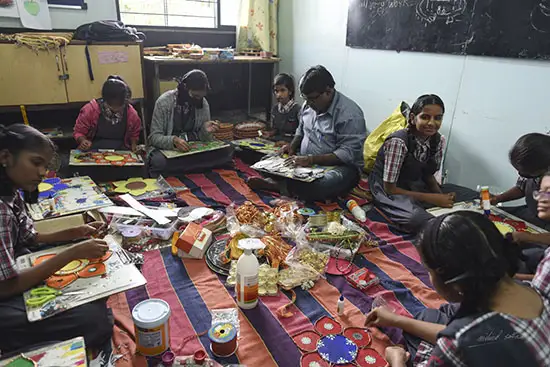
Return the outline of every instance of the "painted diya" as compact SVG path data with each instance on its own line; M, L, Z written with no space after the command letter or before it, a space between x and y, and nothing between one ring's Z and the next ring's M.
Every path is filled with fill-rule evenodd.
M128 180L122 181L112 182L115 187L114 192L122 194L128 193L134 196L139 196L152 191L159 189L156 179L130 178Z
M94 259L81 259L72 261L56 272L46 280L46 285L55 289L62 289L71 284L79 278L88 278L105 275L106 271L106 266L104 262L113 254L109 250L103 257ZM36 266L41 263L56 256L56 254L49 254L37 257L33 262L33 266Z
M324 336L328 335L339 334L342 332L342 328L340 324L333 319L330 318L326 316L322 316L315 324L315 331L317 331L320 335Z

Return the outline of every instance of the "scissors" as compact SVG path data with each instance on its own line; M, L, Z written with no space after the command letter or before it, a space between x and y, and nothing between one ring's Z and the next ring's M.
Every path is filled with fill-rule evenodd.
M62 292L52 288L46 286L35 288L30 291L30 297L26 301L27 306L36 307L41 306L55 299L59 296L64 295L64 296L80 294L84 292Z

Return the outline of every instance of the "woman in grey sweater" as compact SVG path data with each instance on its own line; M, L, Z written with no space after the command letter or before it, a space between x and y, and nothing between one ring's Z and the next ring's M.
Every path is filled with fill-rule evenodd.
M193 70L185 74L178 85L177 89L168 91L159 97L156 102L153 114L149 139L150 146L149 157L149 173L153 178L161 174L166 175L175 175L182 173L221 166L230 162L232 158L232 151L223 149L177 158L167 159L160 150L177 150L183 152L189 151L189 141L209 141L213 139L211 134L218 129L217 123L211 120L209 105L205 97L209 88L208 78L202 70Z

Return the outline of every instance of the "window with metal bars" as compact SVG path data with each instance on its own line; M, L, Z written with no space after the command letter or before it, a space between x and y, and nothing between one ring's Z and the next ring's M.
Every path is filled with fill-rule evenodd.
M118 0L120 19L127 25L141 26L172 27L213 28L218 28L221 26L227 26L236 25L238 9L241 0Z

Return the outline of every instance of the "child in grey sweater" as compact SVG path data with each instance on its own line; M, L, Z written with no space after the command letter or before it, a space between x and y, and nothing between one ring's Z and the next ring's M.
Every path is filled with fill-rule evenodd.
M271 115L271 127L274 131L274 136L270 139L281 145L291 141L299 124L299 113L301 108L295 101L295 87L294 80L291 75L284 73L280 73L275 77L273 85L273 91L277 100L277 104L272 108Z

